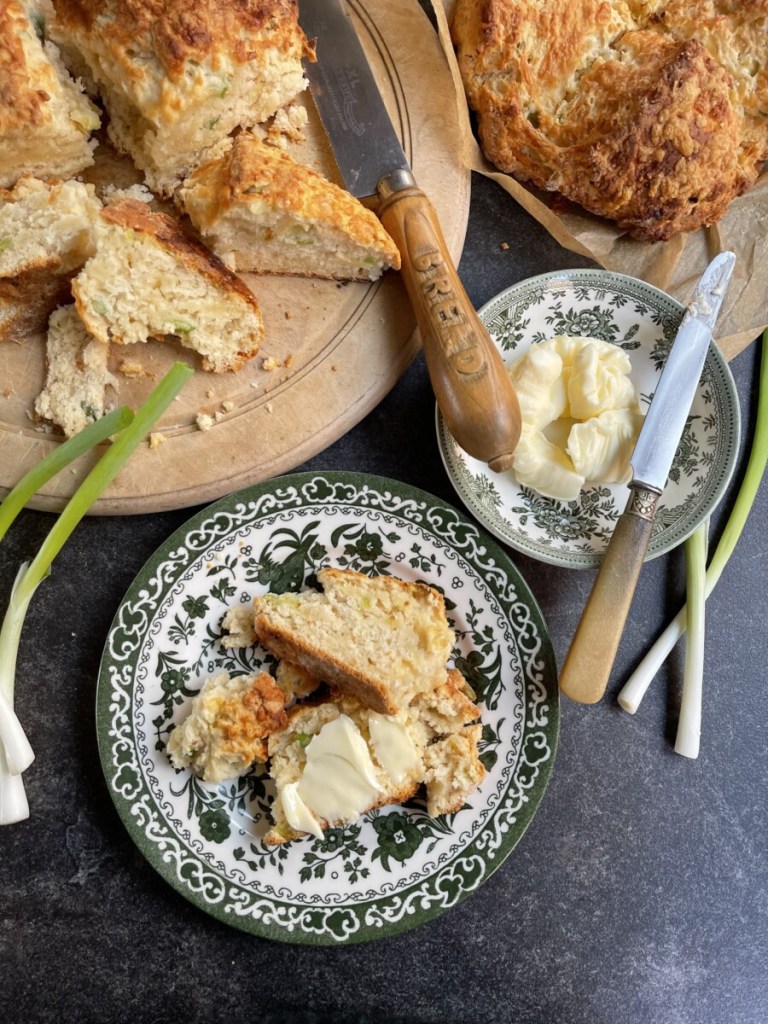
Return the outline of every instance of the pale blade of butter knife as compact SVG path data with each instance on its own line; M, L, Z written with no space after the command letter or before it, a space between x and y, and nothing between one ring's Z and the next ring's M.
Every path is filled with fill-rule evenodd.
M415 314L433 390L449 431L464 450L498 472L510 467L522 425L515 389L500 355L461 284L430 201L418 187L388 113L358 35L342 0L299 0L299 23L308 37L316 39L317 62L304 61L312 94L347 189L360 199L378 195L377 214L400 252L402 277ZM354 7L365 14L365 4L355 0Z
M559 685L564 695L579 703L596 703L605 692L651 536L656 507L666 482L694 398L725 291L735 264L735 254L726 251L711 262L697 286L667 359L632 456L632 477L629 500L614 529L596 579L560 672Z

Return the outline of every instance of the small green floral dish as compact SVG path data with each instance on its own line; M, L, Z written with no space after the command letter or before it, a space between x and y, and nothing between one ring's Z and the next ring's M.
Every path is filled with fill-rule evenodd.
M558 745L559 707L555 658L544 620L529 589L505 553L463 514L421 490L361 473L295 474L245 489L200 512L165 542L139 573L115 616L104 651L98 683L96 717L101 761L111 796L135 844L161 876L196 906L222 921L253 934L294 943L340 945L389 936L430 920L475 890L503 861L524 833L545 791ZM261 765L237 780L213 786L172 767L166 753L167 738L206 677L214 673L249 674L273 661L263 648L225 649L220 642L225 609L258 593L296 591L324 564L425 582L442 590L456 638L453 661L473 686L482 709L481 757L488 771L480 788L458 813L431 819L420 800L376 810L352 825L273 848L262 842L269 825L272 783Z
M489 301L478 313L508 364L513 363L533 345L558 335L592 337L620 346L630 355L633 381L645 410L649 405L685 308L665 293L637 279L604 270L580 269L552 272L519 282ZM436 414L438 443L446 470L463 503L492 534L513 548L533 558L563 567L588 568L598 566L617 520L627 504L629 487L617 484L586 487L574 501L553 500L517 483L513 470L497 474L462 450L451 436L438 410ZM715 508L729 483L737 459L740 430L739 400L730 370L716 346L712 343L669 479L657 509L647 560L659 556L683 542Z

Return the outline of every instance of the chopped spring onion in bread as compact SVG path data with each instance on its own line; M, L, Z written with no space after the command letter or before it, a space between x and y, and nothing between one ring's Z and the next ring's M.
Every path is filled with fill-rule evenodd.
M104 438L105 424L114 431L123 426L116 439L87 476L57 519L34 559L20 568L13 587L9 604L0 632L0 824L8 824L28 817L29 809L20 776L35 756L13 709L16 662L21 634L28 607L37 588L50 572L51 564L80 521L107 487L193 373L193 368L183 363L176 363L156 387L135 414L113 414L84 429L70 441L63 443L57 457L41 464L17 485L0 508L0 527L3 533L25 501L34 493L29 487L39 486L80 453Z
M768 464L768 330L763 333L761 359L758 383L759 395L755 429L746 470L730 516L706 572L705 581L705 599L710 596L733 552L746 523ZM657 640L643 660L629 678L618 695L619 705L631 715L636 712L647 689L663 663L687 628L688 609L685 605ZM691 538L686 543L699 543Z

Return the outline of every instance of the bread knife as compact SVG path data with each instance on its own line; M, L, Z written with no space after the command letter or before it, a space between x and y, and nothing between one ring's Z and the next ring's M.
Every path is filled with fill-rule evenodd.
M723 252L710 263L699 282L681 323L660 377L631 458L632 476L627 506L616 525L560 674L559 683L561 692L577 703L595 703L603 696L613 665L652 532L656 506L666 483L698 385L717 318L735 263L733 252Z
M377 196L376 213L400 251L404 283L416 317L432 387L448 430L467 454L487 463L493 471L509 469L522 426L516 393L500 355L461 284L430 200L418 187L384 103L359 38L343 0L299 0L299 22L306 35L316 41L317 62L304 62L313 99L332 147L346 189L361 200Z

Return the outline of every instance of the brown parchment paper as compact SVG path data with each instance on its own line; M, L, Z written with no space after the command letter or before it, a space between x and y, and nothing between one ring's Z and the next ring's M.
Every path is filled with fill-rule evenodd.
M764 171L750 191L733 202L724 218L711 228L677 236L665 243L648 243L632 239L609 221L590 215L574 204L566 204L566 210L553 210L554 202L564 205L562 198L535 193L509 176L495 169L484 157L472 132L467 102L449 30L455 0L431 0L435 14L440 40L447 58L454 86L462 146L462 159L469 168L496 181L566 249L592 259L607 269L637 277L663 290L685 305L689 301L693 287L710 260L720 251L731 250L736 254L737 262L718 323L718 344L726 359L733 359L768 326L768 171Z

